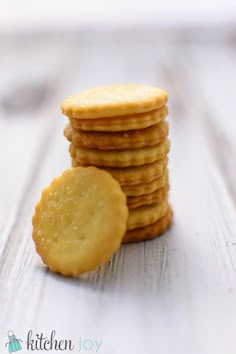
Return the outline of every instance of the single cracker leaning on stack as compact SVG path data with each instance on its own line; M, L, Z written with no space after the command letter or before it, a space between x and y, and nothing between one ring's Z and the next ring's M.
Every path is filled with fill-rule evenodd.
M161 234L171 225L173 214L168 201L169 180L167 166L168 160L167 155L171 144L167 138L169 127L165 119L168 113L167 104L167 93L160 88L142 85L116 85L106 87L100 87L84 91L68 98L62 104L62 112L70 119L64 130L64 134L70 145L69 151L72 159L72 166L96 166L108 172L120 183L122 191L126 194L129 211L126 234L122 242L136 242L152 238Z
M42 193L40 201L36 205L35 212L32 219L33 227L33 239L35 243L36 249L42 260L52 271L60 273L66 276L76 276L94 269L104 263L108 261L111 257L119 248L126 230L128 214L128 209L126 203L126 198L120 187L119 183L108 173L94 167L79 167L72 169L68 169L60 176L54 179L50 185ZM151 210L146 217L152 217ZM134 217L132 222L134 223L136 219Z

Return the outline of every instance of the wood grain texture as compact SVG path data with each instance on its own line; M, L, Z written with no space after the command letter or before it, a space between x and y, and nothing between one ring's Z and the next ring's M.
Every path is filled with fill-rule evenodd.
M0 64L0 73L11 90L17 80L23 82L37 82L36 77L43 77L43 82L50 87L50 94L37 109L29 113L11 115L0 108L0 148L1 152L0 217L0 341L4 342L8 330L13 329L21 339L29 329L46 333L55 328L60 337L90 337L104 340L100 353L173 353L210 354L235 353L236 297L236 195L235 182L236 122L234 118L235 66L235 49L229 45L185 43L177 45L152 41L92 41L88 42L38 39L36 43L29 39L22 42L17 41L3 42L4 54ZM174 225L165 235L152 241L131 245L124 245L108 264L90 274L85 275L80 279L66 279L50 273L42 266L31 239L31 219L35 203L39 199L41 191L51 180L70 164L67 143L62 133L66 120L61 116L59 107L62 99L80 89L113 83L141 82L161 86L169 92L169 114L171 146L170 163L171 200L175 214ZM5 88L0 84L0 103ZM13 78L8 74L14 72Z

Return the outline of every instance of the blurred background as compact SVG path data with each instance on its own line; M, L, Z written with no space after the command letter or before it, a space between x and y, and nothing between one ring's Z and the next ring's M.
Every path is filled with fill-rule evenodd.
M1 0L0 26L3 33L49 31L71 31L108 29L130 29L135 27L141 29L147 28L158 29L172 29L188 27L196 30L202 26L207 27L214 26L214 29L222 30L226 28L234 27L235 23L236 9L234 0L199 0L196 2L190 2L186 0L167 0L162 2L158 2L153 0L144 1L126 0L103 0L99 1L89 0L83 2L74 0L52 0L35 3L29 0L15 1L17 0Z
M12 177L10 161L29 170L29 161L34 161L36 152L48 137L60 134L62 151L65 143L61 133L65 122L60 113L60 103L67 96L87 87L117 83L144 83L156 85L165 88L170 94L170 116L174 124L186 115L186 110L198 105L198 110L205 113L210 111L209 121L220 121L223 114L225 120L231 122L232 114L226 116L225 112L232 112L232 100L229 95L234 91L235 71L236 6L235 0L200 0L193 2L185 0L145 1L125 0L79 1L51 0L36 2L28 0L0 0L0 139L7 153L2 156L0 168L6 170L4 185ZM222 89L228 88L228 93L224 98L228 102L223 106L219 94L219 84L224 82ZM5 196L3 215L5 215L10 198L10 191L3 188L2 192ZM16 159L15 145L21 160ZM227 134L232 135L232 129L228 128ZM19 186L22 177L19 171ZM23 174L24 168L18 168Z
M203 45L202 52L210 46L223 45L234 47L235 43L236 19L236 3L232 0L199 0L193 3L186 0L168 0L160 2L152 0L143 1L127 0L78 1L53 0L34 2L27 0L18 1L14 0L0 0L0 46L1 52L0 67L2 80L0 86L0 109L3 114L11 114L16 110L18 114L34 109L45 99L46 95L54 93L53 85L64 84L70 81L69 74L73 76L72 92L93 85L100 85L112 82L141 82L145 81L157 84L157 78L152 75L148 76L146 64L153 65L156 61L156 71L158 66L158 60L164 62L163 53L169 48L175 48L186 55L186 60L192 45ZM206 60L203 52L202 61ZM19 98L19 89L21 93Z
M0 282L5 291L0 293L4 299L1 316L3 329L30 328L33 324L52 329L54 325L82 330L93 325L109 334L111 344L116 343L116 333L113 329L114 322L123 334L118 340L140 342L140 352L147 352L147 341L152 349L159 332L158 347L161 353L235 353L235 293L235 246L229 247L234 240L236 187L235 182L236 122L235 118L236 58L236 0L166 0L162 1L150 0L62 0L33 1L27 0L0 0L0 252ZM60 112L60 104L64 98L86 88L117 83L140 83L160 86L169 92L169 115L171 142L170 162L171 198L175 213L175 224L171 232L174 237L160 238L155 248L159 256L152 260L152 244L138 245L119 258L122 277L112 263L113 272L93 273L89 283L65 283L41 270L30 239L32 229L30 219L42 189L57 175L70 165L67 140L62 136L66 120ZM145 311L153 290L156 299L150 302L151 312L155 309L152 327ZM145 289L146 302L142 299L131 315L129 311L136 299ZM131 293L135 294L125 308L120 305L121 293L128 300ZM132 255L137 254L140 261L137 266ZM78 322L73 312L79 308ZM142 276L143 269L148 273L147 277ZM151 329L158 329L153 337ZM105 305L100 307L100 298ZM37 306L42 299L44 305ZM124 327L126 320L130 327Z
M0 48L1 52L0 65L1 80L0 87L0 110L2 114L24 113L28 110L32 111L42 103L47 95L55 93L54 89L60 84L73 81L69 75L73 76L74 83L71 87L71 92L93 85L100 85L112 82L148 82L158 84L157 78L147 73L151 65L155 65L158 70L158 60L164 62L168 65L168 60L163 59L164 52L175 48L187 58L191 50L191 45L203 45L202 52L210 46L223 45L235 47L236 15L236 3L232 0L199 0L195 2L190 2L186 0L168 0L159 2L152 0L141 1L129 0L107 0L97 1L93 0L81 1L52 0L36 2L28 0L0 0ZM207 59L211 53L214 58L216 54L207 52ZM205 61L204 52L201 61ZM223 49L218 47L220 53Z
M44 173L41 183L47 184L52 177L70 164L67 151L68 145L63 136L62 130L66 123L60 112L60 105L63 99L79 90L95 86L119 83L144 83L159 86L167 90L170 98L169 102L173 150L171 162L175 159L174 152L178 150L175 141L186 129L194 131L198 130L211 131L216 122L226 122L219 130L225 133L225 139L235 142L232 124L235 120L232 115L235 85L236 2L232 0L199 0L193 3L186 0L145 1L125 0L80 1L51 0L36 2L25 0L0 0L0 148L1 154L0 169L6 172L1 175L1 228L15 201L16 195L21 195L22 188L32 176L33 166L49 155L55 138L58 153L54 159L49 176ZM232 180L232 190L236 189ZM13 164L16 172L12 173ZM220 134L216 132L213 139ZM190 118L197 114L197 118Z

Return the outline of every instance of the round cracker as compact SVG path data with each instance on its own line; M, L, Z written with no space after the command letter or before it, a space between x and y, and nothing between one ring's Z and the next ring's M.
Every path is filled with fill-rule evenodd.
M73 144L71 144L69 150L72 158L76 160L81 163L89 164L97 166L119 167L138 166L150 163L162 159L166 156L169 151L170 143L168 139L166 139L158 144L154 146L141 148L137 149L117 150L106 150L92 149L81 147L77 147Z
M121 186L122 189L126 196L131 196L135 197L149 194L163 187L167 184L168 184L168 170L166 169L162 175L158 178L151 181L152 182L138 184L134 185L125 185Z
M94 88L83 91L64 100L61 106L62 113L70 117L87 119L92 119L124 115L135 113L147 112L162 107L167 101L168 97L167 92L160 88L151 86L141 85L114 85L108 86Z
M70 122L72 126L76 129L87 131L98 131L114 132L127 131L141 129L154 125L165 119L168 113L168 109L167 106L164 106L159 109L144 113L121 116L111 117L109 119L105 118L91 119L80 119L70 118Z
M109 260L119 247L125 232L128 214L128 210L126 204L126 198L120 187L118 182L112 178L111 174L93 167L80 167L67 170L59 177L54 179L49 187L45 189L42 193L41 199L36 206L35 213L32 220L33 226L33 237L37 250L43 261L51 270L67 276L72 275L74 276L86 272L90 271Z
M148 205L155 203L159 203L164 199L167 197L169 188L168 184L167 183L164 187L160 188L153 192L148 194L137 196L133 196L127 197L127 203L129 210L132 209L134 209L141 206Z
M151 204L153 205L144 206L134 209L129 210L129 213L127 225L127 230L130 230L138 228L143 227L150 224L155 222L159 219L164 216L168 209L168 203L167 199L164 199L161 203Z
M101 166L101 168L108 172L122 185L134 185L138 184L151 182L152 180L156 179L162 175L167 166L168 158L164 157L163 159L156 161L152 163L139 166L134 166L122 168L116 167L107 167ZM82 164L77 161L73 159L71 161L72 167L87 166L87 165Z
M64 135L68 141L72 142L74 145L89 148L95 148L103 150L115 150L134 149L144 147L157 145L168 136L168 123L164 121L161 122L148 128L143 129L120 132L102 132L90 131L86 132L81 130L74 129L71 124L67 124L64 130Z
M124 237L122 242L125 243L129 243L140 242L146 240L150 240L162 234L171 226L173 219L173 212L170 206L169 205L167 213L161 218L156 221L156 222L141 228L139 228L127 231Z

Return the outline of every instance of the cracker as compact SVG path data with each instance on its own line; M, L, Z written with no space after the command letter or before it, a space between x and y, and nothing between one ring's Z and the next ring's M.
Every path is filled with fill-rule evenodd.
M127 225L127 230L130 230L138 228L143 227L150 224L155 222L159 219L164 216L168 209L168 204L167 199L165 199L160 203L158 203L147 206L143 206L138 208L129 210L129 213Z
M100 132L90 131L86 132L81 130L76 130L68 123L64 130L64 135L68 141L72 142L74 145L84 147L91 148L95 148L105 150L115 150L134 149L144 147L157 145L168 136L168 123L164 121L150 127L144 129L134 130L122 132Z
M165 119L168 113L168 110L166 106L164 106L159 109L151 111L146 113L127 115L123 116L110 117L109 119L105 118L91 119L76 119L72 117L70 119L71 125L76 129L80 129L86 131L106 131L110 132L121 131L125 131L141 129L154 125Z
M166 168L168 160L169 158L165 157L162 159L154 162L150 164L146 164L141 166L134 166L122 168L117 167L105 167L101 166L101 168L108 172L122 185L131 185L145 183L149 182L161 176ZM77 160L72 159L71 163L73 168L84 165L76 161Z
M155 203L159 203L164 199L167 197L168 192L169 188L168 184L163 187L158 189L155 191L151 193L139 196L132 197L127 197L127 204L129 209L133 209L144 205L149 205Z
M157 87L142 85L114 85L110 86L100 87L90 89L83 91L64 100L61 106L62 111L65 115L76 118L83 118L94 119L102 117L108 117L146 112L162 107L167 101L168 97L165 91Z
M122 243L138 242L146 240L150 240L164 233L170 226L173 220L173 212L170 206L169 206L167 211L165 215L161 218L156 221L156 222L141 228L139 228L127 231L123 239Z
M93 167L84 168L80 167L67 170L59 177L54 179L49 187L45 189L42 193L41 199L36 206L35 213L32 220L33 226L33 237L37 250L43 261L51 270L67 276L72 275L74 276L93 269L105 262L117 251L126 230L126 226L128 214L125 196L118 183L106 172Z
M166 139L157 145L149 147L136 149L118 150L108 150L90 149L82 147L77 147L72 143L69 150L72 158L84 164L89 164L97 166L118 167L138 166L146 164L151 163L157 160L163 159L169 151L170 143L168 139Z
M166 168L168 160L169 158L165 157L162 159L154 162L150 164L146 164L141 166L134 166L122 168L116 167L107 167L101 166L100 168L108 172L122 185L133 185L150 182L155 179L161 176ZM89 165L80 164L77 160L72 159L71 161L72 167L85 166Z
M146 183L139 184L133 185L125 185L121 186L122 189L126 196L137 196L146 195L151 193L163 187L167 184L168 184L168 172L166 169L163 174L158 178L150 182Z

